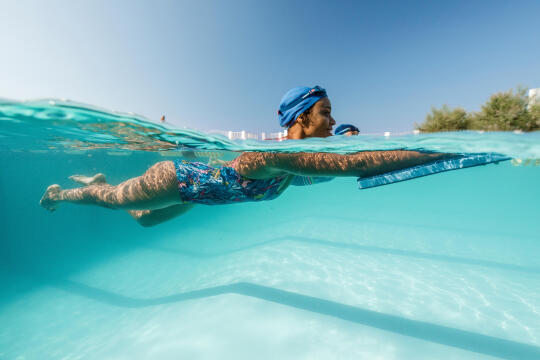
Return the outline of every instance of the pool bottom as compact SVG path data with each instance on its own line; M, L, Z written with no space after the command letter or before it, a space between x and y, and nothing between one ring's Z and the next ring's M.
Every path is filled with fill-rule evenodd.
M495 352L498 358L528 358L517 355L538 353L538 282L540 271L533 267L482 259L479 253L468 252L469 258L446 247L444 256L437 256L430 247L431 235L443 240L456 232L398 226L386 227L386 231L416 237L408 246L388 237L376 222L349 227L363 233L362 238L346 238L343 231L335 230L335 238L326 239L315 235L336 221L305 217L303 235L289 235L298 222L283 223L275 232L238 232L235 241L217 243L212 230L186 231L180 236L163 236L150 242L136 241L136 247L71 276L45 279L35 274L21 278L33 289L3 306L0 311L2 355L7 358L43 359L70 358L166 359L185 358L278 358L461 359L488 359ZM467 241L481 245L479 235L466 234L455 247L460 250ZM480 339L485 343L476 346L476 352L463 350ZM501 348L512 355L502 357ZM22 282L11 273L10 280Z
M21 299L0 316L4 330L0 334L0 341L10 346L4 346L0 356L7 358L28 359L89 358L140 359L158 358L163 359L194 358L201 359L230 358L241 359L310 358L333 359L411 359L488 359L492 357L405 336L295 308L236 294L226 294L139 308L112 305L94 298L56 287L45 287Z

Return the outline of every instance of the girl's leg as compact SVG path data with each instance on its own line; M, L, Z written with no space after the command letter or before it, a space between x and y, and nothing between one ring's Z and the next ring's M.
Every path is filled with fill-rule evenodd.
M130 179L116 186L103 183L99 183L74 189L62 190L59 185L50 185L40 202L42 206L53 212L60 202L67 202L102 206L107 208L133 210L142 209L155 210L182 203L178 190L178 185L173 161L164 161L154 165L141 176Z
M177 205L173 205L162 209L152 210L129 210L127 211L138 223L144 227L148 227L152 226L157 225L164 222L183 214L191 209L195 204L179 204Z
M195 204L177 204L179 205L174 205L160 209L152 210L126 210L138 223L144 227L154 226L181 215L190 210ZM80 175L73 175L69 177L72 180L85 186L94 185L108 185L104 174L99 173L91 177Z

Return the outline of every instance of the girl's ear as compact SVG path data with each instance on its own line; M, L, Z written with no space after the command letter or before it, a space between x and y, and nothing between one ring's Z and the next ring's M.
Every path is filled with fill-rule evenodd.
M297 121L303 129L309 126L309 121L305 114L302 114L297 117Z
M305 136L304 128L303 128L299 117L297 119L293 125L288 129L288 138L293 139L303 139Z

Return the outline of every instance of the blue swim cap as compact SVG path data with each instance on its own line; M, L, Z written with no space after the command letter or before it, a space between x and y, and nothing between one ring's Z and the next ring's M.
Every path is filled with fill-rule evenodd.
M298 116L300 115L322 98L327 97L326 90L318 86L312 88L303 86L299 86L289 90L282 99L279 106L278 113L279 120L282 127L286 127L288 128L293 125Z
M359 132L359 130L356 126L349 124L341 124L335 129L334 134L337 135L342 135L350 131L355 131Z

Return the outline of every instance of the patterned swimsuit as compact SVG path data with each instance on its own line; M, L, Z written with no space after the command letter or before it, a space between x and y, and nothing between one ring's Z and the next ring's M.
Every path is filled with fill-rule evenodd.
M211 205L236 203L240 202L269 200L277 198L280 194L281 184L287 179L288 175L267 179L248 179L241 176L234 168L227 166L213 167L200 162L190 162L182 160L174 160L180 196L184 202Z

